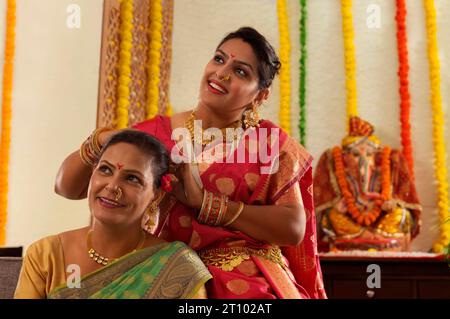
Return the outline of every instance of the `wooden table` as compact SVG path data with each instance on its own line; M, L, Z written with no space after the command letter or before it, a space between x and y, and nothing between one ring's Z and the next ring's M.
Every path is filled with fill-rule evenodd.
M401 258L397 257L378 257L328 256L321 254L320 258L325 287L328 297L332 299L354 298L359 299L390 299L407 298L420 299L436 298L450 299L450 266L443 256L430 258L426 257ZM368 266L372 264L378 265L380 272L380 288L368 287L367 280L374 272L373 268L368 271ZM369 280L369 284L375 281Z

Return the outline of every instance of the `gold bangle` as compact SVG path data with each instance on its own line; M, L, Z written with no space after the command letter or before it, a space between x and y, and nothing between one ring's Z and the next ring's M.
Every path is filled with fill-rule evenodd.
M82 143L79 150L79 154L83 163L87 165L92 167L95 166L94 161L88 154L87 150L86 149L87 145L87 141L86 141Z
M103 145L101 144L100 143L98 138L101 133L111 130L112 129L110 129L106 127L102 127L95 130L94 131L91 135L91 148L95 155L98 156L100 155Z
M222 224L224 218L228 207L228 203L229 199L226 195L222 195L221 200L221 204L220 208L215 225L218 226Z
M212 195L213 194L209 192L205 190L204 189L204 194L203 199L202 206L197 217L197 219L200 223L205 224L206 224L208 217L209 219L209 214L211 209Z
M245 205L244 204L244 203L240 201L239 203L239 207L237 211L231 219L226 223L222 226L229 226L231 224L239 217L243 210Z

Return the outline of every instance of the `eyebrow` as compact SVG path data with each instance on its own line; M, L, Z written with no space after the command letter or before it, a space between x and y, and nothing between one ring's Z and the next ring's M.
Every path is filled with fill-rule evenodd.
M251 64L248 63L240 60L235 60L235 62L248 66L253 72L254 70ZM230 56L223 51L224 50L219 49L215 50L221 53L228 59L229 57Z
M130 169L125 169L122 171L129 173L133 173L137 175L141 175L139 176L141 177L145 176L140 172L136 170ZM100 163L104 162L108 164L108 165L114 167L115 169L115 166L108 161L103 159L103 160L100 161Z

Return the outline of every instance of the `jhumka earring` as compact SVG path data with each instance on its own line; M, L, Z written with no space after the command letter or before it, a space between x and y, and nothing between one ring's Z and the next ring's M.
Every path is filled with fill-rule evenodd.
M147 208L145 212L144 228L147 232L150 232L151 230L155 225L155 221L157 218L159 214L159 208L157 204L154 203L156 202L152 202Z
M259 123L260 119L259 114L255 105L253 105L252 108L245 110L243 114L244 120L243 119L245 129L247 129L251 127L259 127Z
M152 231L151 230L155 225L155 221L158 219L160 211L159 209L159 205L163 198L165 194L166 193L161 193L156 200L153 200L150 204L145 211L144 220L144 229L148 232Z

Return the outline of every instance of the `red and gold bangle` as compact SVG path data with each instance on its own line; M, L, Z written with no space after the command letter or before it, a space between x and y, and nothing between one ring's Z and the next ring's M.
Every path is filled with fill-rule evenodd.
M100 143L98 138L101 133L111 129L104 127L103 128L99 128L94 131L82 144L80 148L80 156L83 162L87 165L91 166L95 166L100 156L103 147Z
M211 208L208 215L207 224L210 225L216 225L216 224L218 218L221 205L221 196L216 194L213 194Z
M82 160L86 165L93 167L95 164L95 159L92 155L88 149L88 142L86 139L85 143L84 141L80 147L79 152L79 153Z
M107 131L111 130L112 129L105 127L104 127L96 129L90 136L91 140L91 148L95 155L96 155L100 156L103 145L99 143L99 135L104 132Z
M203 202L199 213L197 219L200 223L215 226L221 225L226 213L228 204L228 196L220 194L215 194L211 192L204 190Z

